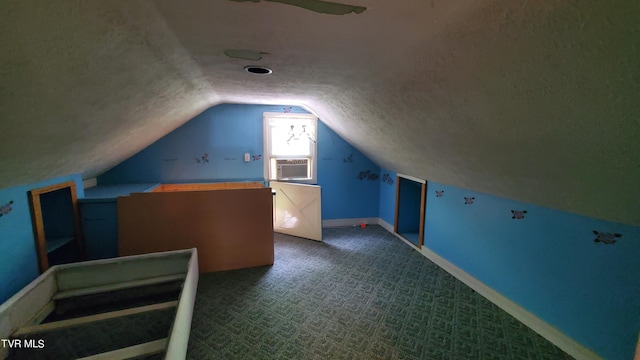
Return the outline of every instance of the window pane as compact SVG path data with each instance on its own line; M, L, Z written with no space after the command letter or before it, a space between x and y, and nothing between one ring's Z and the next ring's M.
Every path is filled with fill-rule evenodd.
M308 137L305 133L300 136L301 127L294 127L293 134L291 131L291 126L273 126L271 135L272 155L279 156L310 156L311 151L310 142Z

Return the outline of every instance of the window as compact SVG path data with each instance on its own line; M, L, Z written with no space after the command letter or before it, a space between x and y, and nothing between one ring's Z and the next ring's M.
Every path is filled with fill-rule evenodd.
M265 180L281 180L308 183L316 183L317 176L316 172L317 166L316 156L317 142L317 119L314 115L308 114L276 113L263 113L265 166L264 170Z

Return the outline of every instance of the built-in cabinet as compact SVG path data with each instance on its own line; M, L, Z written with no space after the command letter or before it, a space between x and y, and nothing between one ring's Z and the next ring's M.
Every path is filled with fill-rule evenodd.
M50 266L84 260L85 258L84 244L79 213L78 202L75 181L66 182L32 190L28 192L32 221L37 252L39 269L41 273L47 270Z
M426 181L405 175L398 174L396 184L396 203L394 227L395 233L420 249L422 247L424 235L424 222L426 191Z
M226 183L174 184L131 184L105 185L84 189L85 197L79 200L80 212L86 247L87 258L91 260L196 247L198 248L200 270L207 272L273 264L274 255L273 240L273 192L261 182L231 182Z
M117 197L122 196L127 196L131 193L144 192L152 191L161 184L144 183L142 184L125 184L98 186L85 189L85 197L79 200L79 204L82 227L86 248L86 253L89 260L112 258L118 256L118 228Z

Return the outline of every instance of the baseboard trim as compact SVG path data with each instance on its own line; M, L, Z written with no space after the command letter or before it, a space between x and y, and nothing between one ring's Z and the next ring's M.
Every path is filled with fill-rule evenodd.
M528 311L499 293L431 250L423 246L421 249L417 249L415 246L393 232L393 226L382 219L378 217L378 224L386 230L390 232L434 263L487 299L549 341L573 357L580 360L601 360L602 358L594 352L563 333L559 330Z
M381 218L378 218L378 225L379 225L389 232L395 235L394 230L394 226Z
M373 224L378 224L378 219L380 218L374 217L367 218L352 218L342 219L322 220L322 227L324 228L345 227L358 226L364 223L368 225Z

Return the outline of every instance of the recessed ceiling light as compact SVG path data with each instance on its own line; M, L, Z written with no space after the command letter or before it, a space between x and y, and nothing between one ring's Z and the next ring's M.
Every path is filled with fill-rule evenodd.
M244 67L245 71L255 74L271 74L272 72L272 70L266 67L250 65L251 66L246 66Z

